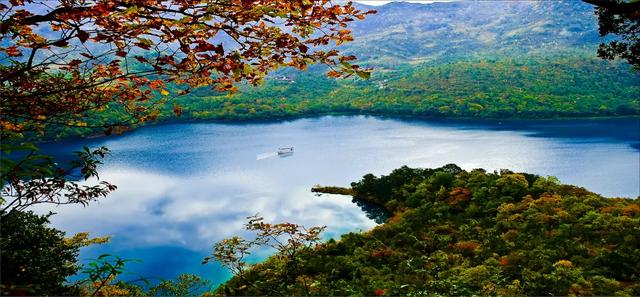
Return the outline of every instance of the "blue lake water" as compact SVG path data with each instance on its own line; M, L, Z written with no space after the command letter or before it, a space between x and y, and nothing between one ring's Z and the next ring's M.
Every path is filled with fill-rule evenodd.
M172 278L182 273L196 273L216 284L228 278L229 274L218 265L202 265L201 261L209 253L213 243L230 236L243 234L242 226L247 216L259 213L271 222L293 222L307 226L327 225L326 237L337 237L346 232L370 229L376 224L347 197L330 195L316 196L309 191L314 184L344 186L368 173L385 174L402 165L414 167L437 167L453 162L465 169L482 168L489 170L508 169L558 177L562 182L581 186L608 197L638 197L640 193L640 119L532 121L404 120L357 116L328 116L273 123L230 124L208 123L190 123L149 126L115 137L57 142L45 145L44 150L64 158L65 154L83 147L107 146L113 151L100 169L100 177L117 185L119 189L110 196L88 206L65 206L38 210L52 210L60 214L52 217L53 225L71 234L88 230L94 236L112 235L111 243L83 250L81 258L86 259L105 253L143 261L129 265L129 271L151 278ZM295 146L295 154L285 158L273 156L278 147ZM266 251L256 253L257 259L266 256Z

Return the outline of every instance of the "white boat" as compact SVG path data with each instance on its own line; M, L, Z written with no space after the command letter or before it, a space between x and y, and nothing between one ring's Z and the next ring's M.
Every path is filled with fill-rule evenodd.
M294 147L284 147L282 148L278 148L278 152L277 150L278 155L288 155L293 154L294 150Z

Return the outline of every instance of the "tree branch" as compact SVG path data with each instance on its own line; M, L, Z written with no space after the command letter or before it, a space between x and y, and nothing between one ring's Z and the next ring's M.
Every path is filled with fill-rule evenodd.
M618 2L614 0L582 0L583 2L591 4L595 6L609 10L611 13L616 14L625 15L632 14L636 14L640 13L640 1L637 0L628 2Z
M48 22L58 20L57 16L60 14L69 13L78 13L89 10L93 8L91 5L87 7L63 7L57 8L44 15L35 15L23 18L18 20L17 23L24 25L36 25L43 22Z

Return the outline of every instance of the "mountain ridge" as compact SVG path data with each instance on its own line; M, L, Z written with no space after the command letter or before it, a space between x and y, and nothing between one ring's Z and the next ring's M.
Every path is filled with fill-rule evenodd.
M515 56L537 54L567 54L592 52L595 56L595 49L602 40L599 36L596 17L592 5L579 1L458 1L454 2L438 2L426 4L402 2L393 2L380 6L357 4L358 8L364 10L377 10L376 14L368 16L365 20L351 24L355 40L342 47L345 52L356 55L362 61L370 65L388 66L399 63L434 62L473 58L489 55Z

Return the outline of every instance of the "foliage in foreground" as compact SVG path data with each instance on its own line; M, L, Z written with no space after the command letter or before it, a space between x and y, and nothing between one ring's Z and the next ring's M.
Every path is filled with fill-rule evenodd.
M333 240L299 251L295 261L300 269L284 270L292 259L276 256L243 272L242 277L235 277L218 289L216 293L228 295L260 295L277 293L281 295L440 295L611 295L628 296L640 294L640 204L637 199L605 198L578 187L560 184L555 178L508 171L489 173L480 169L467 172L453 165L435 169L414 169L403 167L386 176L377 177L370 174L352 185L354 199L382 206L393 215L386 223L364 233L348 233L338 241Z
M108 241L109 237L89 238L89 233L79 233L71 237L65 237L65 233L49 226L49 220L52 214L38 215L30 211L13 210L9 212L0 212L0 220L2 227L2 236L0 240L1 273L0 296L201 296L211 290L210 283L196 275L184 274L173 280L163 280L152 286L145 277L127 281L120 280L118 277L129 273L125 267L127 263L133 261L110 255L102 255L84 264L77 262L80 248L95 244L101 244ZM71 282L67 279L75 275L79 278L76 282Z
M626 59L635 69L640 69L640 29L640 2L632 0L628 1L610 1L584 0L583 1L598 6L596 13L598 19L600 36L607 36L611 37L600 45L598 49L598 56L604 59L612 60L618 58Z
M2 226L2 237L0 241L0 249L2 282L0 287L3 295L78 295L78 289L64 284L66 278L77 273L76 258L79 252L79 247L66 243L64 236L64 232L48 227L49 216L39 216L31 212L14 211L9 213L0 213L0 219Z

